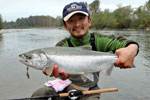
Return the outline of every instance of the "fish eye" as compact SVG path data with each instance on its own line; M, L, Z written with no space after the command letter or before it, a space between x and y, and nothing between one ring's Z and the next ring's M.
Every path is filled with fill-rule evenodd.
M26 57L29 59L32 59L32 57L30 56Z

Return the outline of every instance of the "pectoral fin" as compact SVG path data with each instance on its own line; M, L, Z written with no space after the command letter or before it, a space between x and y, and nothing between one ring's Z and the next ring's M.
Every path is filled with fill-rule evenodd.
M99 67L100 73L101 71L104 75L108 76L112 74L111 73L113 69L113 64L109 64L105 63L107 64L103 64Z
M88 78L90 81L94 81L94 77L92 73L83 73L85 74L81 75L81 79L85 82L86 82Z

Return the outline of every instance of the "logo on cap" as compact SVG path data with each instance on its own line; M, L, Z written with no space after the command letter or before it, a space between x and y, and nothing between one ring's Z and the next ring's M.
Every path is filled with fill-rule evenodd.
M73 10L82 9L82 6L78 6L77 4L72 4L68 9L67 7L67 11L69 11L69 12Z

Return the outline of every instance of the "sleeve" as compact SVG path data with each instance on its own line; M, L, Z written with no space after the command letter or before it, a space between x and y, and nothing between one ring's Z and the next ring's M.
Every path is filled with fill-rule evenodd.
M57 43L56 46L59 46L68 47L68 44L67 39L69 38L66 38L62 40Z
M111 51L115 52L117 49L126 47L130 44L137 44L138 46L139 47L138 43L136 43L136 42L132 40L128 40L125 38L121 36L117 37L113 35L109 36L96 33L95 36L95 41L96 47L98 51L107 52Z

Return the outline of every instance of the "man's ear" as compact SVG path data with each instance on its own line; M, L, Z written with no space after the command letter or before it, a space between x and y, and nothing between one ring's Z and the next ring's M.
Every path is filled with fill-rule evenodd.
M67 31L67 27L66 24L64 24L64 27Z
M89 26L91 26L91 23L92 19L90 18L88 20L89 22Z

